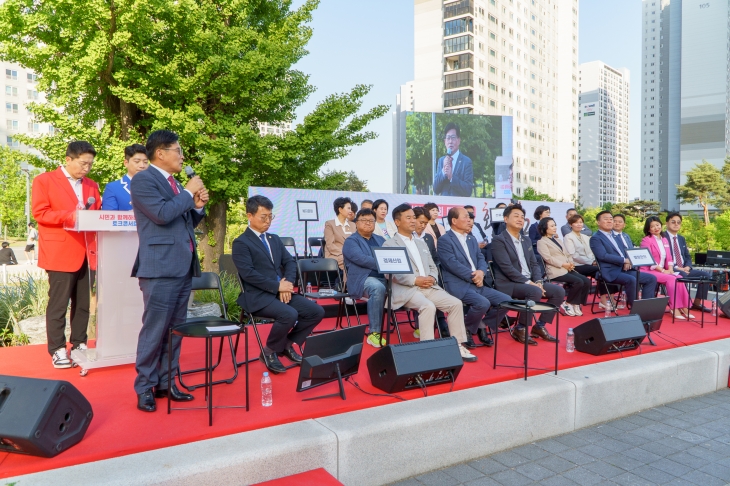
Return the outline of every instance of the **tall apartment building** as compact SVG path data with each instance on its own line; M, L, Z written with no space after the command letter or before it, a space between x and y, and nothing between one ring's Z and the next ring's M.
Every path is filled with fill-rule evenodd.
M38 91L36 85L37 77L35 73L16 64L5 62L0 62L0 78L4 87L4 109L0 112L3 118L0 122L0 144L26 151L30 149L19 143L15 137L18 134L39 135L46 133L52 133L53 128L49 123L37 123L25 105L31 102L42 102L46 100L43 93Z
M518 197L529 186L560 199L573 200L577 197L578 0L415 0L414 32L415 37L414 78L412 85L412 108L417 111L514 116L514 190Z
M579 70L579 107L578 116L579 122L578 145L578 195L581 205L588 207L598 207L607 202L628 202L629 164L629 71L625 69L615 69L600 61L594 61L581 64Z
M704 159L720 167L730 148L730 29L728 1L686 0L642 0L642 94L641 198L659 201L662 209L680 209L676 196L676 185L686 182L686 173ZM696 209L692 205L681 209Z

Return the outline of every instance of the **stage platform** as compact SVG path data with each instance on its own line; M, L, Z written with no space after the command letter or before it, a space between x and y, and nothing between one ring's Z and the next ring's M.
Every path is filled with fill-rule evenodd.
M398 402L395 398L367 394L346 382L347 401L335 398L305 402L301 399L337 391L335 382L299 394L295 391L298 369L293 369L285 374L273 376L274 402L271 408L261 406L260 379L265 366L258 362L251 364L251 412L240 409L214 409L214 425L209 427L205 410L166 412L166 401L158 401L157 413L144 413L136 410L136 398L132 386L135 375L134 366L130 365L93 370L85 377L80 377L78 369L57 370L52 367L45 345L0 348L0 374L66 380L74 384L92 404L95 416L83 441L55 458L48 459L0 452L0 479L112 458L269 427L381 406ZM707 313L704 330L698 323L683 321L672 322L668 313L660 331L651 335L658 346L644 345L638 350L597 357L577 352L569 353L565 351L564 341L567 330L595 317L588 314L582 317L560 317L559 366L561 370L730 337L730 319L720 317L718 326L714 326L714 319ZM480 359L475 363L465 363L453 390L463 390L516 379L522 376L521 368L492 367L494 348L481 347L472 352ZM216 386L213 405L242 405L245 401L243 374L233 384ZM499 362L518 367L522 365L523 346L504 333L500 335ZM203 347L197 340L185 340L180 361L184 368L199 367L203 361ZM540 340L538 346L530 348L530 365L550 368L554 362L554 345ZM351 378L365 391L376 394L383 393L371 386L364 361L377 350L365 345L360 373ZM224 351L223 364L216 370L215 379L230 375L230 356ZM428 387L429 396L449 393L450 384ZM413 390L398 394L409 401L423 398L422 390ZM409 325L401 324L401 332L405 342L415 341ZM251 356L258 356L259 350L252 334L248 348ZM194 392L196 399L193 405L204 405L202 388ZM324 329L332 327L333 319L328 319L319 326ZM268 326L260 326L263 336L268 332ZM544 371L532 371L531 375L544 374ZM548 328L554 334L555 324Z

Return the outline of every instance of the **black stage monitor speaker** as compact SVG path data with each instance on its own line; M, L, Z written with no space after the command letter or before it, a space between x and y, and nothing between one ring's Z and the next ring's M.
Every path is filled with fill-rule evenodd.
M52 457L81 441L88 428L93 415L91 405L81 393L71 384L65 381L37 379L0 375L0 452L11 452L46 457Z
M634 349L638 347L646 336L646 332L641 319L638 315L623 316L604 318L596 318L579 325L574 329L576 350L597 356L620 351Z
M456 379L463 365L458 345L455 338L445 338L387 346L379 350L368 359L367 363L372 385L381 390L390 393L441 383L450 383Z

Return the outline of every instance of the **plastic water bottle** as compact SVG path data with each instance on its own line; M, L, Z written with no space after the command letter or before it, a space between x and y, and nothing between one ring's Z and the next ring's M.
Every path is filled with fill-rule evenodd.
M306 289L306 293L309 294L313 292L313 290L312 286L310 282L307 282ZM307 297L309 301L310 300L314 300L313 298Z
M716 300L712 300L712 310L711 314L713 317L718 315L717 312L717 302Z
M267 407L272 406L273 402L273 397L272 382L268 372L264 372L261 380L262 400L262 406Z
M569 328L567 333L566 346L566 351L570 353L574 352L575 348L574 341L575 337L574 335L573 328Z
M604 315L606 318L611 317L612 313L611 305L611 301L610 298L607 302L607 304Z
M622 290L619 302L616 307L618 309L624 309L625 307L626 298L626 294L624 290L623 292Z

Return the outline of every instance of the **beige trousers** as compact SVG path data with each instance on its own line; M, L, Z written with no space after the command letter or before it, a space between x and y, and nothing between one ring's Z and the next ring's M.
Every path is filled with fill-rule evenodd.
M463 305L461 301L448 293L445 290L433 288L427 289L418 288L418 290L408 302L404 306L419 312L419 319L420 339L421 341L434 339L434 326L436 309L440 310L448 314L447 321L449 329L450 335L456 338L459 344L466 342L466 336L463 312Z

